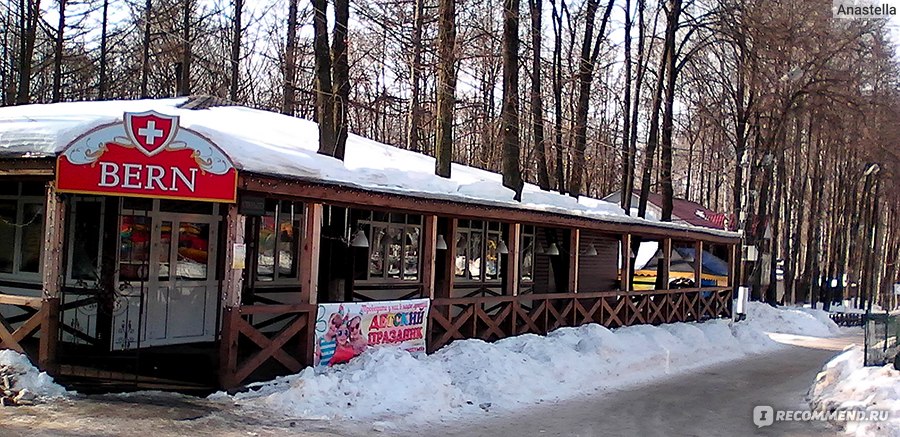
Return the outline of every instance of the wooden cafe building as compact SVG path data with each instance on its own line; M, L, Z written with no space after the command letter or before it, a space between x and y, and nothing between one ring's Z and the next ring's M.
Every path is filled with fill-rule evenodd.
M87 391L130 387L205 391L293 372L311 364L318 304L429 298L426 341L429 353L457 339L478 338L489 341L525 333L544 334L559 327L596 323L611 327L731 317L733 271L724 283L701 287L701 259L693 259L695 281L670 283L668 276L672 253L686 249L734 261L737 233L627 217L617 205L590 198L576 199L526 186L522 202L515 202L497 174L454 164L451 178L435 177L433 158L350 135L344 162L317 154L317 128L313 122L196 97L183 99L64 103L0 108L0 348L20 351L58 379ZM637 246L646 241L658 242L656 283L652 290L635 290L633 259Z

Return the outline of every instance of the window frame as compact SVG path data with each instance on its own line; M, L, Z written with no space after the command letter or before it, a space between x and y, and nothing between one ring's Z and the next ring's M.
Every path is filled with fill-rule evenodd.
M521 226L520 239L520 250L519 269L520 275L519 282L530 284L534 283L535 263L537 253L535 249L537 244L537 227L533 225L523 225ZM526 253L530 248L531 252L531 263L529 271L530 275L528 280L525 279L525 275L526 271L524 262ZM531 238L531 244L526 246L526 238Z
M36 204L40 206L40 234L45 235L44 222L46 215L46 196L32 195L23 196L23 182L17 180L16 195L8 194L0 195L0 201L15 201L16 211L15 223L11 224L15 229L13 240L12 272L0 272L0 279L12 282L38 284L42 282L43 265L41 261L44 249L42 243L39 248L38 255L39 259L37 272L22 272L22 258L25 211L26 205ZM35 223L27 223L30 225Z
M365 278L354 280L363 284L421 284L422 249L423 245L422 236L422 216L417 214L393 212L389 213L378 213L384 216L382 220L376 219L374 211L361 211L361 217L355 220L356 224L349 236L352 241L357 229L365 232L370 244L366 249ZM401 232L400 265L399 278L391 277L388 260L391 242L390 233L391 229L397 229ZM416 259L416 273L414 278L408 279L405 269L407 262L407 245L406 240L413 230L417 230ZM373 276L370 267L376 240L373 230L376 226L383 229L384 237L380 239L380 245L382 260L382 271L380 276ZM413 217L418 217L418 220L409 220Z
M68 223L66 225L68 236L66 244L66 249L67 257L65 282L66 286L75 287L89 287L96 286L99 280L99 273L101 268L103 252L103 238L104 232L103 225L105 222L107 201L104 197L96 196L74 196L69 199L68 205L69 209L67 216ZM74 269L74 252L75 244L77 207L79 202L96 202L100 204L100 223L96 224L99 230L98 234L97 251L97 263L95 267L98 273L98 277L92 280L80 279L74 279L72 276Z
M284 199L265 199L276 203L274 211L270 211L267 204L266 214L254 217L256 224L253 228L252 238L255 244L253 269L252 274L254 287L266 287L283 286L287 284L297 284L300 280L300 268L299 264L305 226L305 213L306 203ZM259 258L261 247L261 242L259 236L265 216L274 218L275 238L273 254L273 271L271 280L260 279L259 270ZM279 248L282 242L279 230L282 219L288 220L295 226L294 235L292 268L295 273L291 276L282 276L279 271L281 252ZM294 208L293 213L284 213L282 209L284 204L293 204Z
M457 225L456 234L453 240L454 245L458 244L460 235L466 235L466 247L465 260L466 265L463 275L456 275L454 263L454 272L455 280L461 283L502 283L502 277L500 273L501 268L501 255L499 251L499 244L503 239L503 229L504 223L497 221L460 219ZM471 244L471 236L473 232L482 234L479 251L479 278L473 278L469 267L470 259L472 259ZM488 278L487 272L488 258L490 250L488 243L492 238L496 238L495 257L496 268L493 278ZM480 226L472 226L477 222ZM458 249L456 256L460 256Z

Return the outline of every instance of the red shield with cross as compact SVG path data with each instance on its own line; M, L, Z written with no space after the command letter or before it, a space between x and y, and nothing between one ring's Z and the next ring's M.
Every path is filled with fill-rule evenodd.
M127 135L140 151L148 156L152 156L164 150L176 135L178 127L178 117L165 115L152 111L138 113L125 113L124 120Z

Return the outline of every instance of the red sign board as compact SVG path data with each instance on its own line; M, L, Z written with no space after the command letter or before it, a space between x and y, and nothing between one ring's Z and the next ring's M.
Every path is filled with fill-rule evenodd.
M237 172L230 160L218 147L202 136L188 129L180 128L178 116L168 116L151 111L142 113L125 113L123 122L102 126L80 136L68 146L58 158L56 177L57 190L61 192L175 199L232 203L236 201Z

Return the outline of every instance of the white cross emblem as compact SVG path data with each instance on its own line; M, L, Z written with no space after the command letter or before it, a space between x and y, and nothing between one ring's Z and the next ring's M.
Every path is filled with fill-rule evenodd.
M146 127L138 129L138 135L144 137L147 144L150 145L154 145L156 138L162 137L164 132L162 130L156 129L154 120L149 120Z

